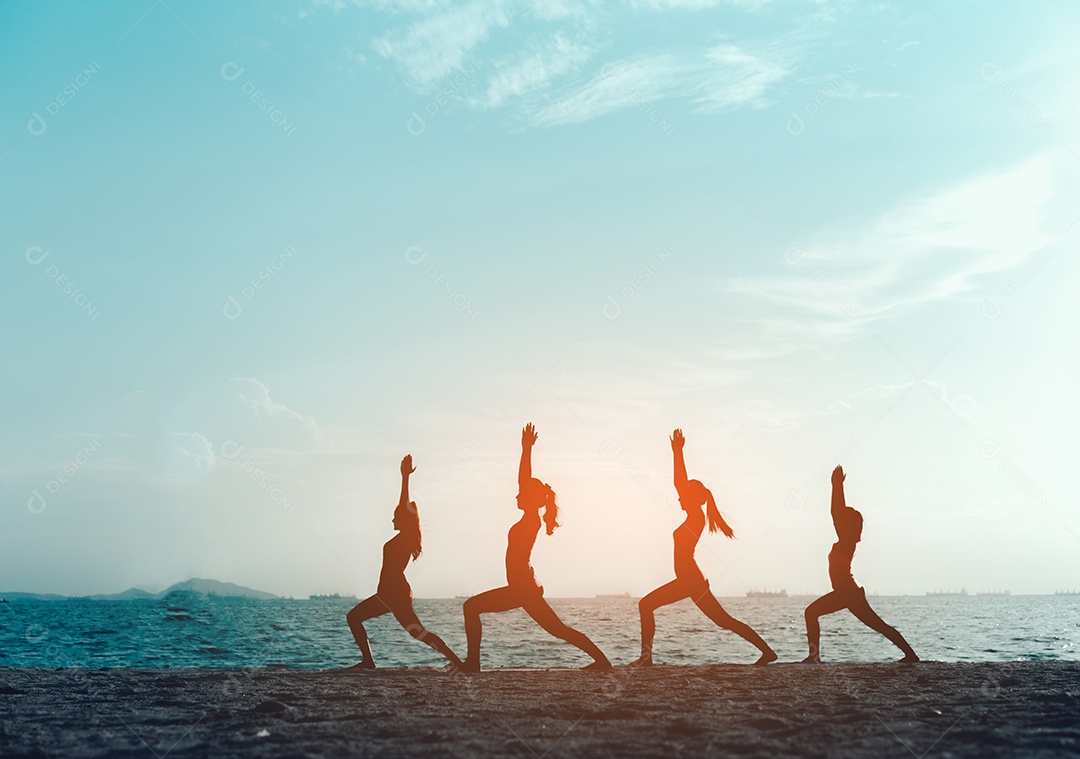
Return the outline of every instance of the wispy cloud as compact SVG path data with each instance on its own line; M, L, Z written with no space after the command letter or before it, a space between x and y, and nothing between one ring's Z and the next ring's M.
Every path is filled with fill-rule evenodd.
M878 383L851 394L846 400L833 400L823 408L808 408L787 407L770 400L755 398L738 401L719 411L717 422L730 433L745 432L752 434L789 432L819 425L828 418L854 414L861 418L880 417L905 394L927 392L956 418L963 423L988 430L1000 430L1001 422L984 413L974 398L966 394L950 394L945 385L934 380L921 379L912 381L892 384Z
M950 396L945 385L939 382L925 379L899 384L876 384L865 389L856 394L852 401L876 401L893 399L907 392L917 385L921 385L935 397L955 416L962 421L977 425L987 425L997 422L983 412L973 397L965 394Z
M234 378L225 383L219 390L206 399L203 417L209 426L209 435L219 444L224 440L233 440L250 448L273 449L295 453L324 450L328 443L326 433L312 417L302 414L273 399L268 388L260 380L253 378Z
M692 98L702 112L716 112L744 106L759 108L772 104L773 88L793 71L796 52L785 46L771 45L759 50L743 48L733 44L721 44L705 51L704 62L698 72L703 78L701 85L695 89Z
M684 64L673 54L660 54L650 56L613 62L605 66L589 81L554 99L550 104L540 107L528 117L528 121L537 126L553 126L587 121L617 110L634 107L636 103L663 100L670 85L683 77Z
M470 92L457 92L470 107L483 110L510 108L512 124L547 127L586 121L611 112L640 106L643 101L686 100L694 112L717 113L739 108L762 108L774 103L778 86L794 72L801 47L791 34L761 43L736 43L726 39L711 45L672 47L625 53L601 67L595 65L597 56L611 45L605 21L611 11L603 4L568 1L530 5L505 0L459 4L411 0L363 3L397 24L369 41L375 54L398 65L403 72L405 85L418 94L432 94L460 71L470 72ZM755 7L763 3L701 0L656 1L636 4L643 19L662 11L690 14L710 8L737 6ZM583 81L580 74L592 62L595 73Z
M473 104L488 108L498 108L511 99L548 88L555 80L575 72L591 58L596 48L581 35L572 36L559 32L542 44L534 45L533 49L493 62L494 73L489 77L486 89L482 96L474 100Z
M479 0L462 5L452 5L411 25L403 31L395 31L375 39L372 44L377 53L400 64L406 71L408 85L420 92L426 92L465 64L468 55L482 42L487 39L494 28L509 26L510 18L503 3Z
M968 297L983 286L986 277L1022 265L1033 253L1060 238L1064 225L1057 226L1056 205L1062 193L1061 174L1053 157L1047 153L1005 170L970 177L931 193L902 202L854 233L826 232L808 246L788 248L785 269L768 277L734 278L724 284L725 293L770 304L769 316L742 318L756 328L756 336L771 338L772 344L794 351L811 348L825 342L849 339L864 334L873 322L910 312L930 302Z
M670 52L626 58L606 63L590 81L571 88L531 114L528 121L537 126L551 126L588 121L608 113L666 100L686 99L697 112L713 113L739 108L762 108L772 104L775 88L792 73L796 54L790 47L773 46L755 49L724 42L691 54Z

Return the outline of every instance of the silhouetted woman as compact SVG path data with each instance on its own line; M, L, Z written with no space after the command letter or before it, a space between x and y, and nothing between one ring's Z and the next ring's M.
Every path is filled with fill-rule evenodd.
M399 503L394 513L393 526L399 533L385 543L383 549L383 563L376 594L357 604L347 615L348 624L362 653L362 661L355 667L363 669L374 669L375 665L370 648L369 641L363 622L389 612L415 638L425 643L443 655L456 667L461 665L461 661L442 639L425 629L413 610L411 588L403 572L411 559L419 558L422 549L420 525L416 503L409 501L408 479L414 471L411 455L406 455L401 462L402 485Z
M544 510L544 522L549 536L558 525L556 495L550 486L531 476L531 450L538 437L531 422L524 429L522 435L522 453L519 470L518 508L524 512L520 520L509 529L506 559L507 585L469 598L464 605L465 626L468 643L468 653L462 668L471 671L480 671L479 655L482 631L481 614L521 608L548 633L575 646L594 658L594 662L585 669L605 669L611 667L609 660L587 636L565 624L543 597L543 588L536 580L530 558L541 524L540 509Z
M863 519L861 513L854 509L846 506L843 483L846 478L841 466L837 466L832 473L832 489L831 512L838 539L831 548L828 559L830 578L833 590L810 604L805 611L809 654L804 663L820 663L819 641L820 637L819 617L847 608L855 617L872 629L884 635L904 653L903 662L917 662L919 658L901 634L881 619L867 602L865 590L854 581L851 568L854 553L861 538Z
M729 615L712 593L708 582L694 558L695 548L704 530L706 522L706 506L709 530L714 533L719 529L729 538L733 538L734 532L724 520L717 508L712 493L698 480L688 480L683 453L685 440L681 429L676 429L670 439L674 457L674 482L682 509L686 512L686 519L674 532L674 564L676 579L652 591L639 602L642 636L642 654L632 665L652 665L652 648L655 631L654 610L689 597L707 617L720 627L734 632L758 648L762 654L755 664L763 665L776 660L777 656L768 644L749 626Z

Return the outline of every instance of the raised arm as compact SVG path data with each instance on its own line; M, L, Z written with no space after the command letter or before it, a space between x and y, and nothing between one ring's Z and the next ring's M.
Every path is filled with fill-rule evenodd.
M681 429L675 429L670 439L674 457L674 484L677 490L681 495L688 482L688 477L684 459L683 450L685 439Z
M402 483L399 501L399 507L406 508L409 503L409 477L411 473L415 472L415 468L412 464L412 459L411 455L406 455L402 460L400 467L402 478Z
M837 531L838 537L840 537L840 529L839 524L840 518L846 506L843 484L846 476L841 466L837 466L833 471L831 479L832 483L831 512L835 527Z
M531 450L536 441L538 436L532 423L528 423L522 433L522 450L521 459L519 467L519 490L524 490L531 481L532 477L531 470Z

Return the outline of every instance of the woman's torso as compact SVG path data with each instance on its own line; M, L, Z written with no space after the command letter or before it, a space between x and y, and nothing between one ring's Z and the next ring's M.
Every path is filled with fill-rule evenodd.
M697 582L705 581L705 578L694 557L696 546L704 529L705 518L702 512L687 512L687 519L673 532L674 548L674 567L677 578Z
M378 586L380 590L410 589L404 573L411 556L410 548L403 534L399 533L384 544L383 549L383 562Z
M512 586L523 585L533 587L539 586L530 561L531 555L541 524L539 512L527 512L509 529L506 559L507 583Z
M851 566L857 543L853 540L835 542L829 553L828 559L830 580L834 590L847 590L859 588L853 577Z

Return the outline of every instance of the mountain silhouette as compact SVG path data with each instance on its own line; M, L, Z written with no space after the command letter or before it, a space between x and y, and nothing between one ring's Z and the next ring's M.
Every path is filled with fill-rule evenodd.
M242 597L262 600L277 599L278 595L250 588L233 583L201 578L192 578L185 581L177 583L158 593L154 597L162 597L174 592L187 592L202 595L211 595L225 597Z
M173 593L189 593L202 596L237 597L261 600L276 599L280 596L233 583L201 578L192 578L175 584L159 592L154 593L135 587L113 594L97 594L82 596L68 596L56 594L43 594L28 592L0 592L0 598L11 600L62 601L67 600L149 600L162 598Z

